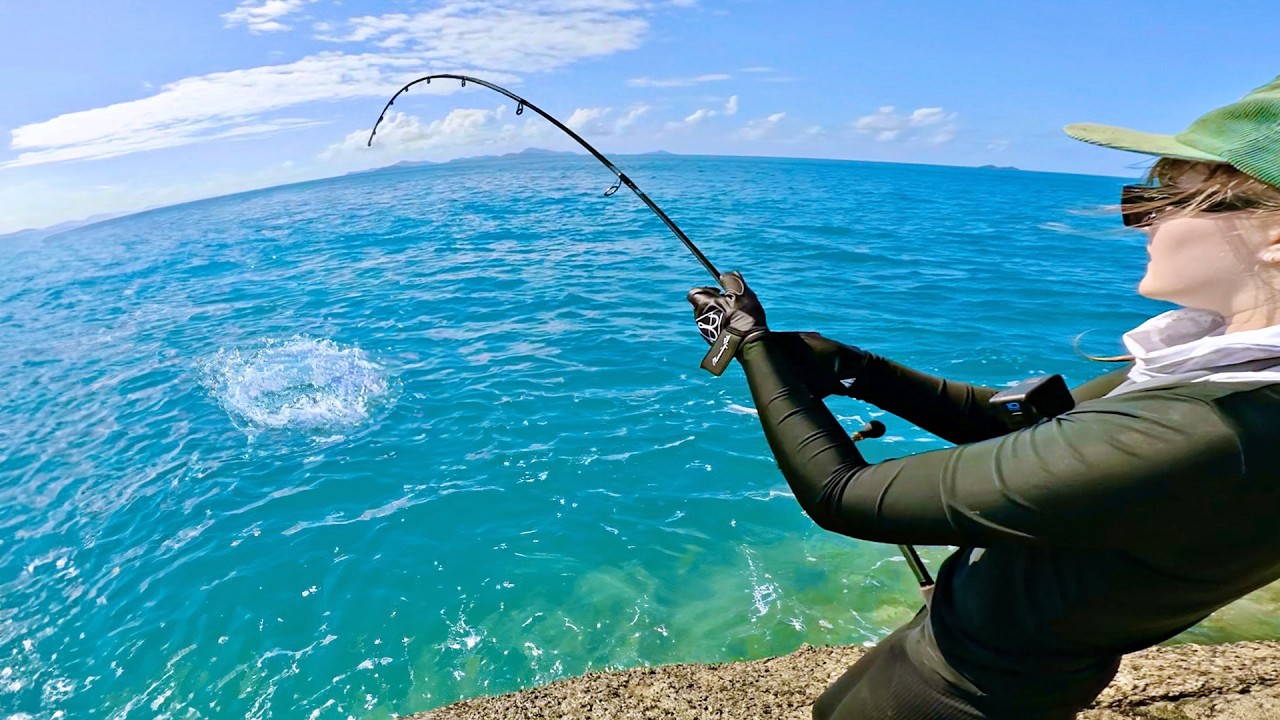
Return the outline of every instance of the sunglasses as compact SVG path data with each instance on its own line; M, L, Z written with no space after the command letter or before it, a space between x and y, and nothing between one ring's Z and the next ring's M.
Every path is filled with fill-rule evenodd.
M1123 224L1127 227L1146 227L1156 220L1160 214L1175 208L1183 208L1192 204L1193 196L1182 196L1168 188L1146 185L1127 185L1122 188L1121 197L1121 210ZM1255 203L1242 197L1220 200L1198 208L1197 212L1211 213L1236 211L1254 207Z

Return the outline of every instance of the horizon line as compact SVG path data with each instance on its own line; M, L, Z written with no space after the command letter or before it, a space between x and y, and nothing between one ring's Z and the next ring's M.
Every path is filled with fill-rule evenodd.
M344 173L251 188L117 213L100 213L38 227L28 227L0 234L0 243L19 235L49 232L45 237L148 213L197 203L284 188L394 170L401 166L420 167L486 159L519 160L521 155L528 154L535 158L545 152L549 156L578 156L595 159L590 153L573 150L555 150L531 146L520 150L499 154L461 156L442 161L422 160L402 160L386 165L364 170L352 170ZM804 157L780 155L753 155L678 153L661 149L635 153L614 153L615 157L670 156L670 157L787 160L937 167L969 169L989 169L999 171L1103 178L1125 180L1131 179L1119 176L1046 170L1037 170L991 164L975 165L962 165L901 161L863 160L844 158Z

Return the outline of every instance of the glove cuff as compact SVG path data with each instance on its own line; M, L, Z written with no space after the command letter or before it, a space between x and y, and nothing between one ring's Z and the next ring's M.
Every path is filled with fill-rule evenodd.
M769 334L767 328L753 327L745 333L735 328L727 327L721 333L712 343L702 361L701 367L717 376L721 375L728 366L732 359L742 360L743 350L747 345L755 343Z
M754 327L742 335L742 341L738 353L740 356L742 348L749 344L757 342L768 336L770 332L768 328L762 325Z

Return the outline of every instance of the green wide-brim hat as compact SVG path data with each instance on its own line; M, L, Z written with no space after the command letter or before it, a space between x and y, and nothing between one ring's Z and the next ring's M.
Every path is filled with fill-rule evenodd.
M1097 145L1155 156L1213 163L1226 163L1275 187L1280 187L1280 76L1270 83L1254 90L1240 100L1203 115L1182 132L1172 135L1166 135L1092 123L1079 123L1068 125L1063 129L1071 137Z

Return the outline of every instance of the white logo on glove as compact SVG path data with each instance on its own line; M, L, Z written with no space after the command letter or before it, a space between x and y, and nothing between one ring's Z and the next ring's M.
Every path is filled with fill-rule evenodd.
M725 337L718 353L711 360L713 366L718 366L725 352L728 348L732 339L732 335L727 334Z
M723 313L717 309L712 309L705 314L696 318L697 325L705 341L712 344L720 334L721 322L723 318Z

